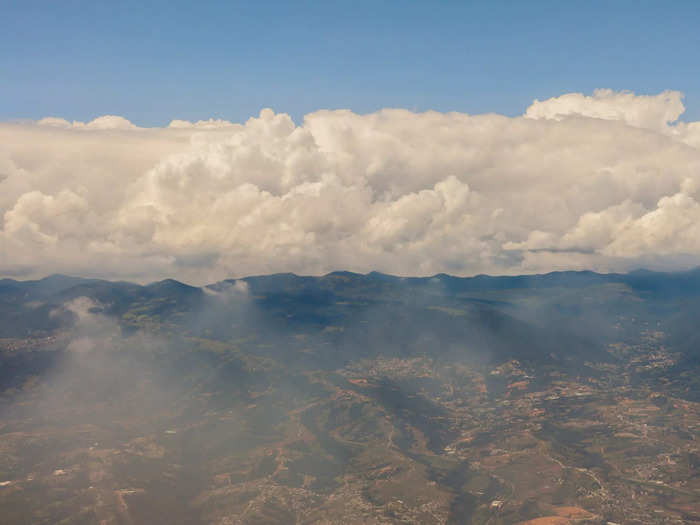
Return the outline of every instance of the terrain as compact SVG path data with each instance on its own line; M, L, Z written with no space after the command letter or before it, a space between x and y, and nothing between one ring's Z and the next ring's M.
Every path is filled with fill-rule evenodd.
M533 276L457 278L442 274L423 279L339 272L316 278L282 274L231 280L196 288L170 279L145 285L55 275L36 281L0 280L0 515L6 524L92 523L323 524L421 523L430 524L655 524L700 522L699 429L700 419L700 270L676 273L634 272L627 274L564 272Z

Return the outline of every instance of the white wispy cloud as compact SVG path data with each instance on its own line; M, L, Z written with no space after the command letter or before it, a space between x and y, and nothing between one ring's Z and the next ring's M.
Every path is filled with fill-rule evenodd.
M679 267L700 260L700 123L677 122L684 109L680 92L667 91L651 97L600 89L590 96L575 93L533 103L520 118L386 109L366 116L343 110L312 112L299 127L287 115L265 110L242 125L214 119L193 123L176 119L166 128L139 128L120 116L105 116L84 124L51 117L34 123L0 123L0 274L31 275L65 272L145 280L169 276L195 282L277 271L320 273L336 269L418 275L446 272L455 274L539 272L560 269L624 270L640 266Z

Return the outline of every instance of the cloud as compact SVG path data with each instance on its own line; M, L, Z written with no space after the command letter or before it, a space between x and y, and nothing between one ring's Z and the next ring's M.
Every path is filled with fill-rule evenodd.
M138 128L128 120L120 116L106 115L97 118L87 123L76 121L70 122L62 118L50 117L43 118L37 122L37 125L44 126L50 126L69 129L71 128L78 129L100 130L123 129L129 129L133 130Z
M592 96L586 96L580 93L571 93L543 101L535 100L527 110L525 116L534 119L542 118L559 120L569 116L579 116L620 121L632 126L663 132L670 131L669 124L676 121L685 110L682 100L682 93L675 91L665 91L657 95L650 96L636 95L631 92L617 92L607 89L597 89Z
M85 124L52 118L33 124L0 124L0 269L0 273L38 275L59 272L145 280L173 277L196 283L269 272L321 273L337 269L374 270L406 275L546 272L555 269L625 270L643 265L677 267L700 261L700 231L700 123L677 122L683 111L682 94L671 91L649 96L600 89L591 96L573 93L532 104L520 118L493 114L475 115L385 109L368 115L324 110L307 115L299 126L288 115L267 109L242 124L212 119L195 123L175 120L167 128L138 128L121 117L106 116Z
M211 118L207 120L201 120L196 122L192 122L184 120L172 120L168 126L168 128L179 129L215 129L233 127L239 126L240 125L224 120Z
M214 285L204 286L202 289L205 294L216 297L217 298L224 302L239 301L244 300L249 298L249 287L247 282L243 280L236 280L234 281L224 281Z

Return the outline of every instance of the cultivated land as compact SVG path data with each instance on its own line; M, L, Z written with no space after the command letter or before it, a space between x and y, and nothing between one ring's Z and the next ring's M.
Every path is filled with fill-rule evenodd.
M0 281L0 514L4 524L288 523L563 524L655 524L700 522L699 363L700 272L665 274L640 272L624 275L559 273L543 276L459 279L443 275L418 280L340 272L317 278L280 274L195 288L170 280L146 286L54 276L40 281Z

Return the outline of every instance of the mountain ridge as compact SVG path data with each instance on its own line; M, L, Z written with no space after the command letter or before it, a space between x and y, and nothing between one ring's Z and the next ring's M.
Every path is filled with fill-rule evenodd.
M255 274L234 278L228 278L198 286L170 277L141 284L134 281L118 279L83 277L58 273L50 274L42 278L22 280L8 277L0 279L0 286L15 284L61 287L88 282L102 282L132 284L143 287L153 287L167 285L182 285L192 288L203 288L225 282L245 281L265 279L295 279L306 280L339 277L366 278L397 281L419 282L433 279L455 281L466 283L499 282L515 283L524 281L533 283L560 280L567 277L574 278L582 278L587 277L592 279L630 281L651 278L672 278L678 280L686 278L700 279L700 266L689 269L670 271L660 271L641 268L623 272L598 272L591 270L560 270L543 273L504 275L478 274L471 276L458 276L442 272L433 275L419 276L394 275L373 270L366 273L353 272L348 270L335 270L321 275L301 274L290 272L278 272L267 274Z

